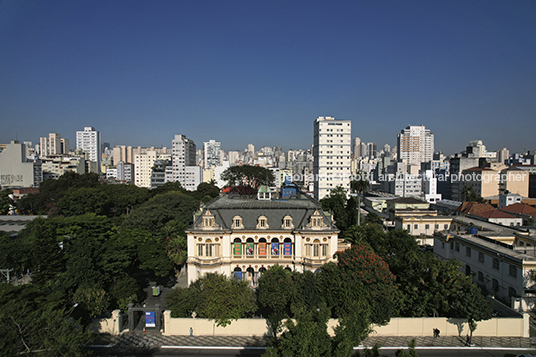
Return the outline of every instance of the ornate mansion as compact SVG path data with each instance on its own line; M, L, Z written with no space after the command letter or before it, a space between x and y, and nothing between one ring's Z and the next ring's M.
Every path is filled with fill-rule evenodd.
M194 216L193 226L187 231L188 241L188 285L208 272L223 274L242 280L248 280L252 286L256 286L257 280L264 271L271 266L278 264L291 271L318 270L324 263L337 261L334 255L338 250L346 249L349 245L338 238L338 230L329 213L323 211L320 203L306 195L300 193L296 186L287 184L282 190L281 198L273 198L269 189L263 185L255 197L229 193L221 195L201 208Z

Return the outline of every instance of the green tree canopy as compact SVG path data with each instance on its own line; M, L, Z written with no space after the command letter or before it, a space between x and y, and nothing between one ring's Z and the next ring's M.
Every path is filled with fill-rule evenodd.
M255 311L255 300L253 291L246 282L241 281L218 274L209 273L190 285L188 289L177 289L167 296L167 302L172 312L172 316L177 317L184 317L189 316L195 311L198 317L206 318L215 320L218 326L227 326L233 320L246 317Z
M123 223L123 227L140 228L152 232L157 233L170 221L176 219L185 226L191 225L193 221L193 215L199 207L199 201L191 196L175 191L171 191L154 197L145 203L132 210L132 211L125 219Z
M353 245L351 248L343 251L338 255L338 267L343 279L343 287L350 296L364 296L369 306L371 321L377 324L384 324L388 322L393 314L396 312L393 307L395 299L395 278L391 273L388 266L384 260L367 247L363 245ZM343 312L351 310L346 308L348 301L340 301L339 304L344 308Z
M91 343L92 337L89 333L85 333L79 323L68 317L73 308L67 309L61 306L56 295L47 290L32 284L17 286L9 284L0 284L0 321L0 353L4 356L14 356L22 354L56 356L87 356L91 354L84 347Z
M10 189L5 189L0 191L0 215L6 215L9 213L10 207L14 204L13 200L8 196L14 192Z
M87 213L94 213L98 215L105 215L108 213L109 205L109 199L107 195L98 188L85 188L70 188L65 194L57 203L56 208L58 209L57 214L67 217L86 214Z
M186 194L189 192L177 181L173 181L175 182L166 182L165 184L151 190L150 191L152 197L153 197L174 191L177 192Z
M281 266L276 264L263 273L258 282L258 302L261 307L267 307L271 312L286 311L290 308L290 304L296 297L297 292L295 283L292 277L292 273Z
M295 311L295 315L296 323L289 319L284 323L287 330L279 338L274 340L273 348L267 350L263 356L267 357L278 356L301 356L305 357L314 356L332 356L331 339L327 330L327 322L330 316L329 309L324 305L323 307L311 310L300 308Z
M330 195L320 200L320 202L324 211L328 211L332 213L335 220L335 225L342 231L340 235L344 235L344 231L348 228L347 224L348 220L348 213L346 209L347 197L347 192L342 186L338 186L330 192Z
M209 183L205 182L200 183L197 188L193 193L193 194L197 199L202 200L205 202L207 202L211 199L219 196L220 190L215 184L213 180Z
M274 181L274 176L271 170L266 168L257 166L244 165L242 166L232 166L225 170L221 175L221 180L227 181L227 185L230 186L242 185L251 187L257 190L262 185L271 185Z
M47 214L52 211L63 196L67 193L70 188L96 188L100 186L97 173L89 173L81 175L70 171L65 173L57 179L47 179L40 184L39 193L27 195L17 201L17 206L20 212L24 214L38 214L42 215Z

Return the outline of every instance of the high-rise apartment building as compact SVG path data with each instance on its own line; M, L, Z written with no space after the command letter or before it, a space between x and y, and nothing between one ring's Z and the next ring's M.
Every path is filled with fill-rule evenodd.
M196 145L192 140L187 138L183 135L176 135L172 142L172 180L180 182L183 187L185 187L186 179L186 166L196 166Z
M505 163L509 158L509 150L506 148L500 149L502 150L497 151L497 161L502 164L506 164Z
M366 144L366 153L363 153L363 156L367 156L368 158L373 159L377 157L377 147L376 143L371 142Z
M419 165L423 162L427 162L432 160L434 151L434 136L430 131L423 126L412 126L410 125L401 131L398 135L397 143L398 151L398 160L404 162L409 165Z
M88 154L89 161L96 162L97 169L100 174L101 158L101 133L97 131L92 127L84 127L84 131L76 131L76 148L81 150Z
M113 164L114 166L118 165L119 162L129 163L133 163L133 150L132 146L118 145L120 146L115 146L112 153L113 157ZM137 152L138 154L142 152Z
M252 144L248 144L248 146L247 151L252 155L254 155L255 151L254 145Z
M332 117L318 117L314 122L314 141L313 150L314 162L313 166L314 180L314 197L319 200L330 194L331 190L339 186L348 190L350 181L351 155L351 120L337 120Z
M229 151L228 154L228 160L231 164L235 164L239 161L240 157L240 153L237 151Z
M356 158L361 158L363 155L361 149L361 140L359 137L355 137L353 143L353 157Z
M51 155L55 155L64 154L69 152L69 140L67 139L61 138L61 135L56 133L49 133L49 137L40 137L40 150L39 157L43 158L47 157Z
M212 167L219 166L221 163L221 143L214 140L209 140L209 142L204 142L204 169L208 169Z

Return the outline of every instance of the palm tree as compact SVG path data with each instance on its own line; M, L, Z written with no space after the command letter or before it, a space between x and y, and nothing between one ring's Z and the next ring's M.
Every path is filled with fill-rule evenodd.
M365 236L365 233L364 228L358 225L353 225L355 226L352 226L345 232L344 237L345 240L353 245L356 244L363 244Z
M461 191L461 195L462 201L467 202L484 202L483 198L475 192L473 188L471 186L465 185Z
M365 179L365 177L364 173L358 172L357 177L357 179L350 182L350 188L351 192L357 194L358 202L358 219L357 224L360 225L360 202L361 194L365 193L370 187L370 183L369 181Z

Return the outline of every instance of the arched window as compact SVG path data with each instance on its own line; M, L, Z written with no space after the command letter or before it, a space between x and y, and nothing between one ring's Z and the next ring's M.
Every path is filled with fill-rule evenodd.
M237 267L234 270L233 275L234 273L234 278L239 281L243 280L242 279L242 272L241 268Z
M242 254L242 242L240 238L235 238L233 242L233 246L232 248L234 257L235 256L241 256Z
M499 288L499 284L497 279L492 279L492 289L494 293L498 292Z
M280 249L279 245L279 241L277 238L273 238L271 241L271 248L270 246L271 251L271 255L274 256L279 256L279 249Z
M313 241L313 256L315 257L319 257L320 240L316 239Z
M261 238L259 239L258 248L258 256L261 257L265 257L267 254L267 243L265 238Z
M207 238L205 246L206 255L207 257L211 257L213 253L213 245L211 240Z
M253 256L255 253L255 249L254 242L253 238L248 238L246 241L246 255L249 256Z
M291 256L293 253L293 248L292 239L290 238L286 238L284 239L283 248L283 255L286 256Z

